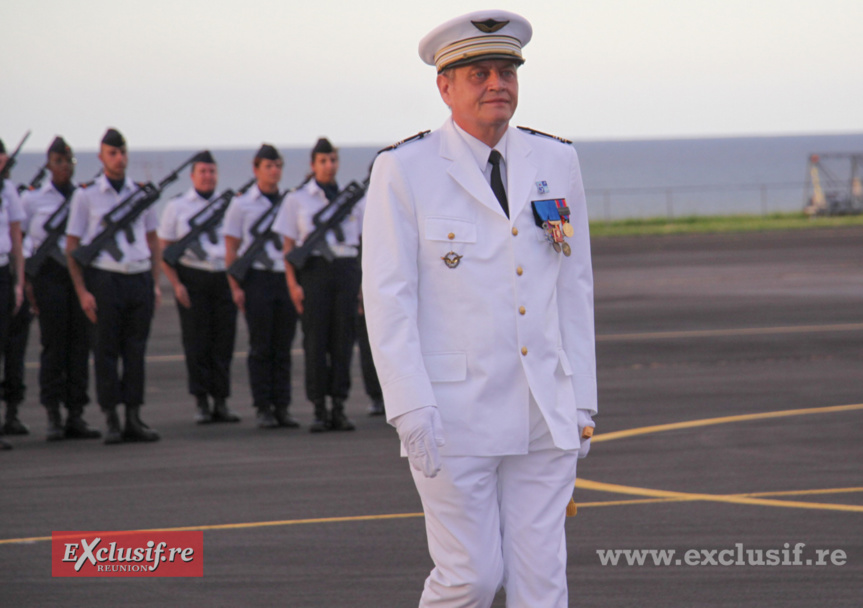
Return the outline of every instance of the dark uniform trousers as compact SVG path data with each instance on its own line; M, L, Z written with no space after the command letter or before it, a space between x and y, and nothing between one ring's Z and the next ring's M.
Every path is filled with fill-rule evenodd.
M18 404L24 401L26 387L24 383L25 363L25 357L29 334L29 330L33 317L29 303L25 298L17 313L10 319L3 356L3 378L0 388L3 400L8 404ZM12 301L14 310L14 298Z
M3 360L3 379L0 385L0 392L4 401L15 404L20 403L24 398L24 355L29 334L29 325L33 317L26 299L17 313L13 315L15 301L14 296L14 279L8 264L0 268L0 356Z
M144 400L145 364L145 351L155 304L153 277L150 271L133 274L123 274L90 267L85 272L86 286L95 298L97 306L97 323L92 328L97 400L102 410L109 410L121 403L133 407L142 405ZM122 358L122 377L117 365Z
M328 395L335 399L346 400L350 387L350 364L354 344L361 273L358 258L337 258L330 262L319 256L313 256L299 272L297 278L304 291L304 311L302 318L304 337L306 389L307 398L314 403L320 402Z
M357 314L356 334L360 357L360 361L364 384L367 395L374 400L378 400L383 398L382 390L373 360L366 323L365 314Z
M243 284L245 296L245 314L249 335L248 368L254 407L260 409L270 406L287 407L291 402L291 347L296 330L297 314L289 296L284 273L250 269Z
M190 394L202 397L208 395L222 400L230 395L230 369L235 341L237 309L233 301L225 272L212 272L178 265L177 274L187 291L191 304L189 309L177 303L181 325L183 345L188 373L188 385Z
M42 352L39 376L40 388L40 402L46 406L56 406L62 403L71 411L79 410L89 402L87 391L89 378L88 360L90 347L89 323L82 309L67 269L53 258L48 258L32 282L34 293L40 314L38 318L40 327Z
M8 264L0 268L0 353L4 352L14 307L14 296L12 276Z

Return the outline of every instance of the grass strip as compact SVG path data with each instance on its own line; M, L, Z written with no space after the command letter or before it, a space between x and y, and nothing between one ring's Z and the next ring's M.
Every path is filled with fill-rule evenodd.
M598 237L714 233L746 232L863 226L863 215L823 217L810 217L800 213L776 213L765 215L690 216L675 218L662 217L658 218L632 219L590 222L591 237Z

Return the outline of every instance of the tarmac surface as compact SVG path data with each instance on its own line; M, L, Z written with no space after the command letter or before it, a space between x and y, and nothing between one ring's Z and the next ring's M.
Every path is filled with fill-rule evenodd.
M575 495L580 511L566 522L571 607L860 607L863 600L863 229L840 229L760 234L597 239L594 243L600 416L590 456L581 462ZM430 566L421 509L405 460L399 459L397 435L381 418L369 418L357 365L348 412L358 425L357 432L311 435L305 430L258 430L253 424L244 354L247 345L244 321L235 347L233 407L243 415L242 423L196 426L186 385L175 304L168 297L157 314L148 351L146 421L164 436L158 444L105 446L99 441L46 443L44 411L37 404L38 326L34 324L28 355L28 399L21 415L32 436L8 438L16 447L0 456L0 606L197 606L388 607L415 606ZM51 531L209 527L204 532L204 578L51 578ZM667 551L668 565L656 565L647 553L645 565L603 564L601 550ZM303 398L300 341L296 342L293 413L307 428L312 408ZM101 429L104 425L96 406L88 407L86 418ZM769 565L768 551L787 564ZM506 597L500 592L493 606L504 607ZM801 565L791 565L798 544Z

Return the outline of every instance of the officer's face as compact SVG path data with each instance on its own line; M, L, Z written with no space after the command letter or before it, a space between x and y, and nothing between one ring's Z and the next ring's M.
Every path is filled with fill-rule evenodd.
M214 163L196 162L193 166L191 173L191 181L195 189L201 192L210 192L216 189L218 176L217 167Z
M518 96L517 66L513 62L505 60L487 60L452 69L438 75L437 82L442 98L451 109L453 118L457 124L473 135L475 131L484 132L491 128L497 129L508 124L517 106Z
M334 182L339 166L339 160L337 151L332 153L318 153L314 155L314 159L311 164L311 168L315 178L320 184L328 184Z
M278 189L278 185L281 179L283 162L282 160L277 160L261 159L254 171L258 186L261 191L267 193L272 193Z
M103 171L106 176L111 179L119 179L124 178L128 162L126 146L116 147L101 143L100 152L98 156L103 165Z
M71 155L57 152L51 152L48 156L48 161L47 166L52 175L52 181L58 185L65 185L70 181L74 173L75 161Z

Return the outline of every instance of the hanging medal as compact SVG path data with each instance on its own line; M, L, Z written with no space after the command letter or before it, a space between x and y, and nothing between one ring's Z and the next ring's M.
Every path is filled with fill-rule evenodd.
M544 230L546 239L557 253L562 251L565 256L571 256L571 248L564 238L574 236L574 230L569 221L570 212L565 199L549 199L547 200L533 201L532 206L536 224Z

